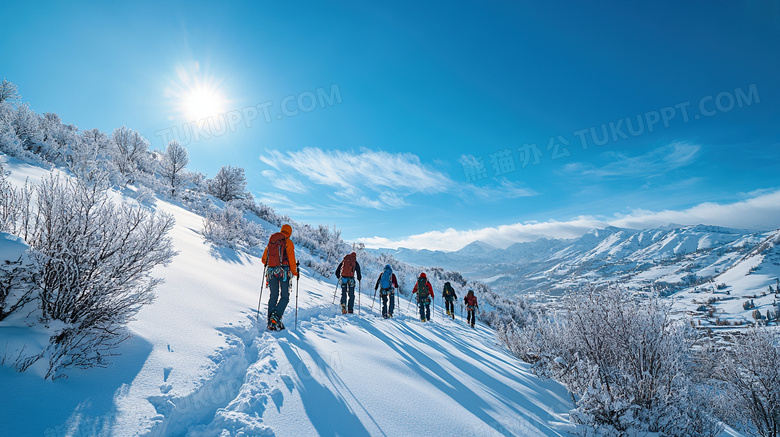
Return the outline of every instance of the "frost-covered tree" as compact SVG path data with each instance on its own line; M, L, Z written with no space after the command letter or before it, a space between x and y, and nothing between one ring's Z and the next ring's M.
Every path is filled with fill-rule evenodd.
M9 102L16 101L20 99L16 85L4 79L0 83L0 103L8 101Z
M240 250L252 251L252 250L262 246L266 241L269 235L258 225L246 219L244 215L243 211L231 204L227 204L221 211L216 209L207 214L206 218L204 218L204 227L203 234L206 240L217 246Z
M110 140L107 134L97 129L92 129L82 132L79 140L73 142L70 153L67 157L67 166L76 174L87 173L92 170L98 168L109 171L109 166L105 165L105 162L108 157ZM102 163L100 158L103 158Z
M189 161L189 156L187 150L176 140L170 141L162 158L161 171L161 175L164 180L170 196L174 198L181 193L180 191L186 181L186 176L185 168Z
M154 266L168 263L175 254L168 233L174 224L171 216L124 204L116 205L107 198L105 178L94 177L89 181L51 176L35 188L33 195L34 208L24 208L18 220L17 232L30 246L31 256L40 271L35 281L40 290L39 304L43 321L58 321L62 324L46 353L49 359L48 377L57 377L57 369L70 366L86 367L103 364L105 354L128 336L121 328L146 304L154 298L153 289L162 281L149 275Z
M132 184L135 182L137 171L140 163L148 151L149 142L136 131L123 126L114 130L111 138L113 154L112 159L119 171L125 179L125 183Z
M34 281L37 270L34 264L30 262L25 253L16 253L11 258L0 264L0 322L11 314L23 308L38 296ZM17 223L24 208L23 204L29 201L29 190L25 187L21 189L14 188L8 181L6 173L0 161L0 240L7 240L14 241L14 236L2 233L15 231ZM26 247L23 243L17 242L17 246L21 248Z
M747 433L768 437L780 437L780 335L777 330L771 330L764 328L753 328L738 336L733 348L721 351L713 376L723 383L724 392L720 412L725 421L734 427Z
M82 138L79 134L76 126L63 124L61 118L56 113L46 113L40 118L41 138L41 142L33 151L48 162L57 165L66 165L70 156Z
M657 297L641 298L619 289L591 290L575 295L568 304L565 312L554 318L542 315L524 327L508 324L499 330L500 336L516 355L534 364L534 371L541 376L554 378L564 383L576 398L577 409L572 414L573 421L594 427L600 435L621 435L644 432L655 432L664 435L687 436L716 435L719 428L713 417L711 405L695 383L696 376L694 358L691 352L694 339L685 324L670 317L670 306Z
M34 152L42 141L42 134L39 116L29 108L28 104L21 104L15 109L14 119L12 125L14 128L16 136L21 142L21 146L26 150L30 150Z
M233 167L229 165L222 167L214 178L208 184L210 194L225 202L245 198L246 196L246 179L244 169L239 167Z

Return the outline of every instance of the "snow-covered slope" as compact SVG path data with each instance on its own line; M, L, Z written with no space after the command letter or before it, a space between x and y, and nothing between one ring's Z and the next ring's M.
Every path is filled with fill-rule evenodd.
M174 205L158 200L156 208L173 214L177 222L171 236L179 253L172 264L154 272L167 281L158 288L155 302L143 308L129 327L135 337L122 344L111 366L84 370L70 369L68 379L48 381L33 373L19 373L0 365L0 384L3 401L0 410L1 436L90 436L415 435L560 435L568 429L566 412L572 408L565 388L552 381L541 381L497 343L494 333L486 327L467 328L459 314L456 321L446 319L437 305L433 321L422 325L404 300L391 321L380 318L378 304L371 309L371 295L363 289L361 314L342 316L332 304L334 283L304 271L300 280L298 302L298 331L294 331L294 294L285 318L289 330L270 334L254 322L262 270L258 259L232 251L212 249L201 237L202 217ZM12 162L12 180L20 182L25 174L46 173L43 169ZM0 351L14 330L0 324Z

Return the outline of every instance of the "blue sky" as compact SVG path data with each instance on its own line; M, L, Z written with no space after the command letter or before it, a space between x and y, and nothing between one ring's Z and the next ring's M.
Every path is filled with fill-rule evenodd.
M191 153L190 168L213 176L223 164L245 167L252 194L300 221L338 226L345 238L381 246L456 249L477 238L500 247L541 237L574 237L595 226L653 227L670 223L704 223L752 229L780 228L780 79L780 7L777 2L537 2L335 2L115 2L3 2L4 22L0 32L0 75L17 84L24 100L37 112L55 112L80 128L110 131L122 125L138 130L158 149L171 137L183 141ZM201 116L214 113L197 127L198 139L191 130Z

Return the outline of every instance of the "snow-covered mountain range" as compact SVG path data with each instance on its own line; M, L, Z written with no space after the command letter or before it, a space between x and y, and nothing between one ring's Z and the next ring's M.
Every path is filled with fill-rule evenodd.
M464 276L487 283L497 292L508 295L522 295L543 301L555 300L567 290L592 285L618 284L639 291L656 291L677 301L679 309L715 325L720 320L751 322L756 308L763 312L776 309L774 293L769 289L776 291L780 274L780 230L755 232L704 225L684 226L670 225L662 228L646 230L623 229L614 227L595 229L576 239L541 239L533 242L513 244L505 249L499 249L478 241L454 252L402 249L372 249L376 253L388 253L405 262L421 265L436 265L461 272ZM752 298L755 308L744 309L742 303Z

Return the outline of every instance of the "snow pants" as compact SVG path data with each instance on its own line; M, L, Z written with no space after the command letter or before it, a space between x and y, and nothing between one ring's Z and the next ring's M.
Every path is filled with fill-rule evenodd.
M395 294L392 290L388 293L381 292L382 306L382 313L383 317L392 316L393 314L395 303ZM388 299L389 301L389 309L388 306Z
M454 315L454 300L446 299L445 297L445 306L446 310L449 314Z
M290 273L286 267L283 277L279 277L270 275L268 279L270 291L270 297L268 303L268 314L269 322L272 315L276 314L280 321L289 302L289 297Z
M430 299L422 301L418 301L418 304L420 312L420 316L421 320L426 320L426 321L430 320L431 312L430 306L431 302Z
M472 327L475 325L475 321L476 309L468 309L467 314L467 321Z
M355 278L343 277L341 280L342 293L340 302L342 306L346 305L348 313L352 313L354 308L355 294Z

